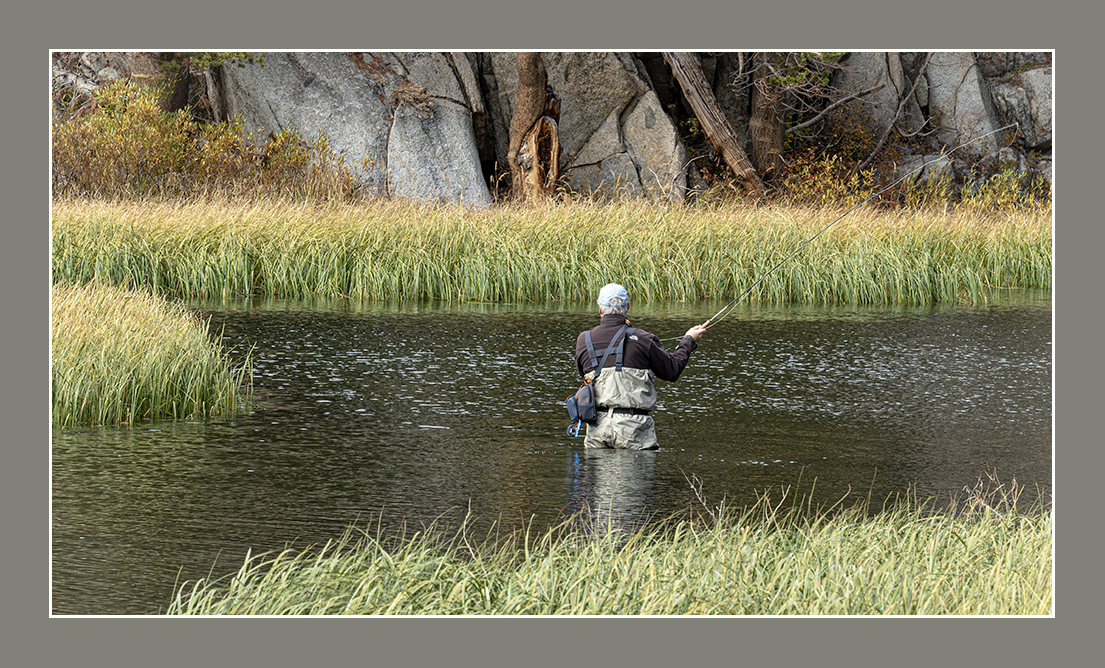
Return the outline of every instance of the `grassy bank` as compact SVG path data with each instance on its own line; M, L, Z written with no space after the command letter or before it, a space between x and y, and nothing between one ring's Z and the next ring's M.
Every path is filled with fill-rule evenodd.
M845 210L772 205L700 209L633 202L476 210L398 202L363 205L262 201L232 203L228 200L177 202L59 199L53 209L53 280L80 284L94 279L126 286L144 286L175 297L213 297L256 294L285 297L347 297L360 300L432 300L518 302L585 301L605 282L621 282L640 301L692 300L734 297ZM964 205L949 209L901 210L858 209L761 282L746 298L750 302L871 305L884 304L985 303L1002 289L1051 289L1051 208L996 211Z
M77 286L54 284L52 292L52 414L54 423L62 427L80 424L131 424L142 419L207 417L215 415L231 415L236 411L244 381L248 378L248 365L235 369L216 341L210 339L207 325L184 309L146 291L124 289L116 286L92 284Z
M668 521L630 534L596 532L575 520L534 537L522 531L505 541L492 538L479 542L462 530L451 536L432 529L402 540L390 540L369 531L352 531L320 549L248 558L236 576L219 581L200 580L179 586L167 613L175 615L318 615L341 614L431 615L1043 615L1052 614L1052 512L1015 514L980 505L967 511L932 514L915 502L869 517L862 506L823 517L784 511L767 500L737 515L722 511L716 522Z

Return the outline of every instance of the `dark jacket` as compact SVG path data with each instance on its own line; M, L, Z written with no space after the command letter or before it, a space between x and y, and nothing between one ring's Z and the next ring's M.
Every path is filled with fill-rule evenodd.
M676 381L687 364L690 355L697 347L697 343L690 337L684 337L670 354L665 349L657 336L638 328L632 334L626 344L623 361L623 367L651 370L656 377L672 382ZM600 324L591 330L592 343L600 361L611 341L626 320L622 315L606 315L601 318ZM577 368L581 377L592 370L592 366L585 341L585 332L577 336L576 353ZM616 349L606 360L604 367L614 367L616 359Z

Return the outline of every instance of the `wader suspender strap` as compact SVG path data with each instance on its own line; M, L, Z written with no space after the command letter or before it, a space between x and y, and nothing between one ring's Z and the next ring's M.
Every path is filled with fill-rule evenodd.
M625 332L625 334L621 341L616 354L616 365L615 367L616 371L620 372L622 368L623 358L626 340L635 329L636 328L630 327Z
M628 327L628 325L623 325L621 329L617 332L611 341L600 363L592 343L591 334L589 329L585 334L585 340L595 376L597 377L604 365L606 360L617 345L615 370L620 372L622 367L625 339L636 329ZM618 337L625 331L625 336L619 342Z

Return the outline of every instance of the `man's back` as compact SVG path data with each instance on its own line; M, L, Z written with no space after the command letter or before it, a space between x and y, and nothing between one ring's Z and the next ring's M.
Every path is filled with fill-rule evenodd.
M633 329L626 318L629 302L628 293L622 285L608 284L601 289L597 302L601 317L600 324L590 331L590 348L587 339L588 331L577 336L576 349L577 369L581 377L590 378L594 388L597 416L595 424L588 424L584 448L624 448L638 450L653 450L658 448L653 419L649 414L656 402L656 392L653 382L653 376L673 382L680 376L705 329L701 326L692 327L671 353L665 350L658 337L642 329ZM612 341L619 347L624 343L620 370L616 368L618 357L614 351L600 364ZM596 364L603 367L594 374Z

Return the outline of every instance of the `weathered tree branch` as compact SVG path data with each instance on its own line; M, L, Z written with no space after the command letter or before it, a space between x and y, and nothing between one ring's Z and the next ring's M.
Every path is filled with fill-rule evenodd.
M685 52L663 52L663 56L671 68L674 76L680 85L703 129L709 142L723 158L741 184L744 192L759 195L764 194L764 187L754 168L741 148L702 73L701 68L694 54Z
M851 100L859 98L880 90L885 87L885 84L857 93L848 96L834 102L821 111L818 115L811 119L787 129L785 132L788 135L816 124L822 120L831 110Z

